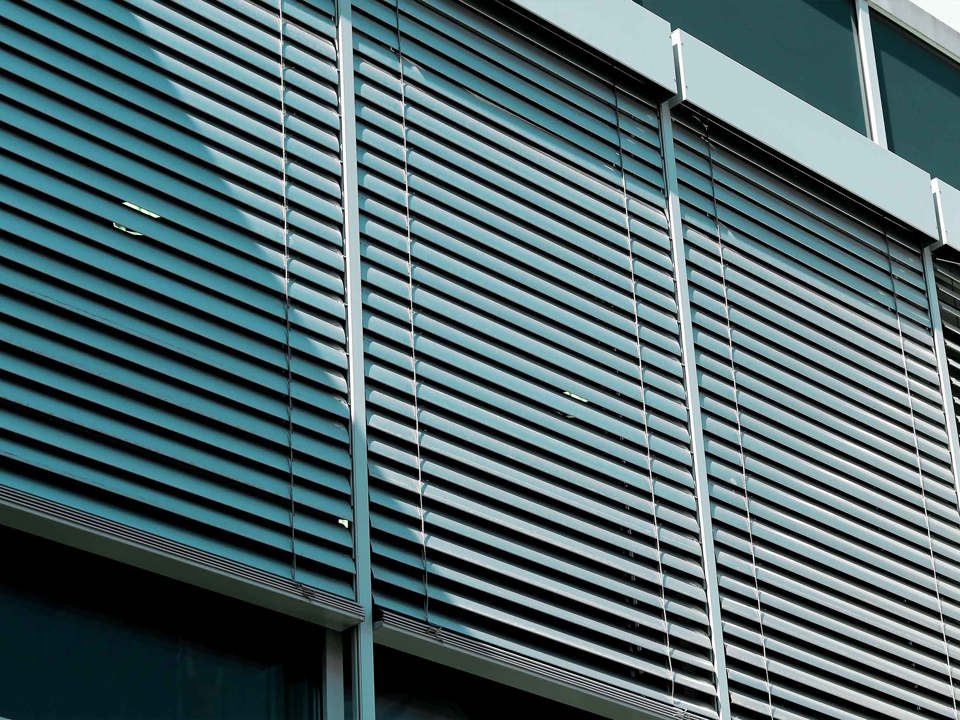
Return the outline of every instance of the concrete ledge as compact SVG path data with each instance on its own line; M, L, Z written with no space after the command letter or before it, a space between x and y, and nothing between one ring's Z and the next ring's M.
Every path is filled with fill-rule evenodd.
M672 94L677 93L670 37L670 23L630 0L512 0L513 5L542 20L607 57L636 72Z
M935 178L931 183L934 196L939 232L939 241L936 247L949 246L960 253L960 191L941 180Z
M939 238L936 215L931 199L929 174L755 73L685 32L678 30L673 33L680 101L696 106L752 138L935 240Z

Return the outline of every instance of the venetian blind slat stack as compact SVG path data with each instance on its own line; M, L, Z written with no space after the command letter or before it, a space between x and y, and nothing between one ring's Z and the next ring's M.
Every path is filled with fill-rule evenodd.
M960 253L949 247L944 247L938 251L934 260L936 283L939 301L949 373L955 412L955 417L960 417Z
M713 716L715 700L694 494L670 242L667 233L657 106L508 29L478 9L458 2L354 2L361 229L375 604L604 684Z
M684 228L729 677L735 718L954 718L953 687L945 640L955 635L956 555L957 510L918 239L863 207L789 167L753 145L686 111L675 124Z
M5 2L0 54L8 77L2 85L0 222L3 226L1 273L2 484L268 572L303 583L353 598L348 426L346 400L337 80L332 7L284 0L285 28L281 39L279 4L160 3L153 0L80 2ZM287 340L292 343L292 375L287 374ZM289 262L290 310L283 280ZM286 88L286 117L281 116L281 87Z

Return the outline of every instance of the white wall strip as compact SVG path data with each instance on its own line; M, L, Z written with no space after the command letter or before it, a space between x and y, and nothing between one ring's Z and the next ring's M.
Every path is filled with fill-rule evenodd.
M866 103L868 127L871 139L883 148L887 148L887 142L875 53L874 48L869 6L867 0L856 0L856 22L858 49L861 73L861 81Z
M363 609L365 617L354 634L354 716L359 720L375 720L371 564L364 363L364 341L363 336L357 151L352 16L352 0L338 0L338 53L341 108L341 153L343 185L345 276L349 378L354 518L353 526L356 569L356 599Z

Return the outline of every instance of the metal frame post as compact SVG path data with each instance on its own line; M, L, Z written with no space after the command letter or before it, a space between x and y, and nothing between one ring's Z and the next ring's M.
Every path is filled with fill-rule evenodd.
M667 194L669 231L672 243L686 393L689 410L689 418L701 546L718 698L718 709L721 720L730 720L731 713L723 636L716 558L712 525L711 506L707 473L692 327L692 321L685 258L670 101L660 104L661 138Z
M343 648L343 638L340 632L327 630L325 634L322 698L322 720L345 720L345 694Z
M856 0L855 14L858 52L860 62L861 78L866 104L868 130L870 138L881 147L887 148L887 141L876 61L868 0Z
M353 667L348 669L354 676L354 715L357 720L375 720L373 642L372 591L364 368L364 342L363 338L357 149L352 20L352 0L339 0L337 6L339 81L341 112L342 185L344 216L345 291L346 299L354 518L353 527L355 554L356 598L364 613L363 620L350 635L355 649L351 655Z

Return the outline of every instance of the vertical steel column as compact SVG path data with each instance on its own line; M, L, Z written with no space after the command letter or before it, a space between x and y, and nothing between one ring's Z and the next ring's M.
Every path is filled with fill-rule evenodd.
M931 247L927 246L922 250L925 281L939 377L951 457L951 464L956 491L960 499L960 439L958 435L957 424L943 330Z
M731 714L723 637L719 591L704 443L692 328L692 323L680 211L680 203L671 115L671 104L668 100L660 105L661 138L667 191L669 231L672 243L686 393L689 410L689 420L702 554L718 697L718 708L721 720L730 720Z
M343 652L343 638L340 632L327 630L325 634L324 665L322 695L322 720L345 720L345 694Z
M866 102L868 129L870 138L882 147L887 148L887 143L881 96L874 49L869 5L867 0L856 0L856 24L858 51L860 63L862 85Z
M345 280L349 377L349 390L354 519L353 528L355 556L356 598L364 612L364 621L351 633L354 646L353 667L349 669L354 675L354 715L357 720L375 720L374 689L372 590L364 367L364 341L363 337L356 120L351 0L339 0L337 4L339 83L341 110L341 153L343 185Z

